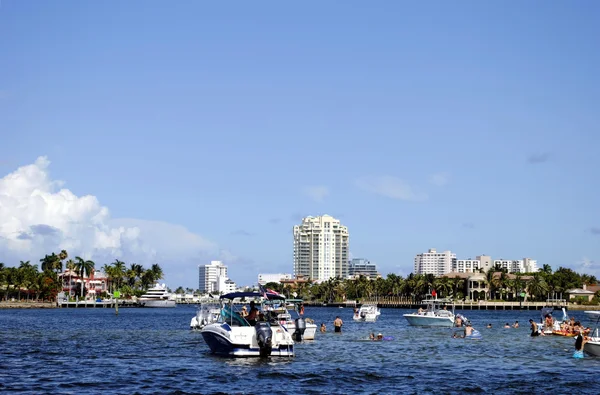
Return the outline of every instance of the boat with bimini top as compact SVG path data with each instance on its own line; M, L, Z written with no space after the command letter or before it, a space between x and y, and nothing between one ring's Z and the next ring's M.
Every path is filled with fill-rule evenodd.
M435 298L423 300L422 303L427 307L424 309L420 308L418 312L405 314L403 315L410 325L415 326L451 327L455 326L456 317L461 318L461 325L467 321L465 317L454 312L455 308L454 303L451 299L444 299ZM452 309L447 309L449 305Z
M293 338L286 328L280 324L272 314L266 314L262 313L258 315L259 319L251 324L240 312L234 310L234 300L244 298L262 300L264 294L256 292L235 292L220 296L221 306L221 312L218 321L205 326L200 330L203 338L213 354L236 357L265 357L272 356L291 357L295 355ZM284 299L284 297L268 296L267 299L275 298Z

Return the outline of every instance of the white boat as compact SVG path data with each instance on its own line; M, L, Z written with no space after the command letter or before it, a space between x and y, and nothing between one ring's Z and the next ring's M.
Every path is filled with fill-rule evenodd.
M138 304L143 307L176 307L176 302L173 294L169 293L165 284L157 284L153 287L148 289L145 294L138 298Z
M295 355L293 338L286 328L274 319L269 319L265 316L265 321L260 321L252 325L239 313L233 310L233 300L240 298L261 298L264 294L256 292L236 292L221 296L221 313L217 322L206 325L201 330L201 334L213 354L236 357L265 357L272 356L291 357Z
M212 323L217 322L219 317L221 313L221 309L220 304L210 301L201 302L196 314L191 320L190 325L190 329L195 330L200 330L205 326Z
M596 327L584 345L584 352L589 355L594 356L600 356L600 332L598 327L600 322L600 311L584 311L584 313L589 319L595 321Z
M298 311L303 301L302 299L286 299L285 303L275 302L266 303L265 308L271 315L275 317L280 324L285 327L292 336L295 341L310 340L314 340L318 328L314 321L309 318L305 318Z
M379 309L376 304L363 304L359 309L355 309L355 312L353 316L353 320L357 321L376 322L377 318L381 313Z
M455 326L455 320L456 316L460 316L464 325L467 320L462 316L454 314L454 305L451 300L437 299L431 299L423 300L423 304L426 306L425 310L421 309L416 313L409 313L403 315L411 326L417 326L451 327ZM448 305L451 305L451 310L446 309Z

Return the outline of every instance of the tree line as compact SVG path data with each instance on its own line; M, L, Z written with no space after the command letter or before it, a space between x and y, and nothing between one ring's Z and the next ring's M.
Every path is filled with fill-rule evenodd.
M294 285L289 284L269 283L266 286L289 297L296 297L311 301L332 303L350 300L372 299L386 297L392 297L408 301L419 301L425 299L434 289L438 297L446 297L458 300L464 300L468 298L467 289L467 280L457 276L453 277L437 277L431 274L419 275L412 274L405 277L394 274L388 274L386 278L379 278L371 280L364 276L354 279L333 278L317 284L302 283ZM549 297L561 295L566 299L566 290L580 288L585 284L589 285L596 284L597 280L595 276L586 274L579 274L571 269L562 267L553 272L549 265L544 265L540 271L533 273L517 273L509 275L505 269L491 268L486 272L480 271L484 276L483 281L489 290L486 294L479 294L473 295L474 300L482 299L489 300L522 300L521 293L527 292L529 300L544 301ZM600 295L596 294L593 302L598 303Z
M91 279L97 271L95 262L77 256L70 259L67 250L62 250L58 253L47 254L39 260L40 264L33 264L29 261L20 261L18 266L8 266L0 261L0 293L0 298L7 300L11 298L33 300L56 300L57 294L63 290L63 282L58 275L63 272L63 268L68 270L67 278L70 285L72 277ZM107 292L97 296L106 297L114 291L119 290L125 297L142 295L153 284L164 277L163 271L159 264L153 264L148 270L138 263L131 263L128 268L124 261L117 260L101 267L107 278L108 286ZM82 297L87 296L88 288L85 283L78 282L73 289L75 294Z

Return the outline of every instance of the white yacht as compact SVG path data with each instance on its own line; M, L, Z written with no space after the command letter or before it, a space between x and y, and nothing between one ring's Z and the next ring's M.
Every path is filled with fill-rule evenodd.
M196 314L191 320L190 325L190 329L195 330L200 330L205 326L212 323L216 322L219 318L221 313L221 309L220 304L217 303L216 300L209 300L211 301L201 302Z
M176 302L173 294L169 293L165 284L157 284L153 287L148 289L145 294L138 298L138 302L140 306L145 307L176 307Z
M435 298L437 299L431 299L423 300L423 304L427 305L425 310L421 309L416 313L411 313L402 315L408 320L409 325L420 326L454 327L456 316L460 317L464 326L466 320L464 316L454 314L454 304L449 300ZM451 305L451 310L446 309L448 305Z
M303 317L303 299L286 299L285 303L273 301L264 304L264 309L284 327L292 334L292 338L298 342L305 340L314 340L318 328L312 319ZM292 312L294 313L292 317Z
M380 314L381 314L379 309L376 304L363 304L359 309L355 310L355 313L352 320L358 321L375 322Z

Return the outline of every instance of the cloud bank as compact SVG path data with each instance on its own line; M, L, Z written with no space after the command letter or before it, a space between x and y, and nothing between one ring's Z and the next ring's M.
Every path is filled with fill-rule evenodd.
M101 205L96 197L91 195L77 196L63 186L63 182L51 179L48 169L51 162L45 157L40 157L32 164L21 167L0 179L0 260L8 265L15 265L21 260L29 260L36 265L45 254L66 249L71 256L79 256L93 260L98 268L117 259L130 263L138 263L148 267L154 263L159 263L165 273L165 282L172 288L181 285L197 288L197 265L207 263L212 259L222 259L229 265L236 262L243 264L244 260L221 248L215 243L191 232L182 226L161 222L126 218L111 219L108 208Z
M317 202L322 202L330 193L329 188L325 186L309 186L304 189L304 192L308 197Z

